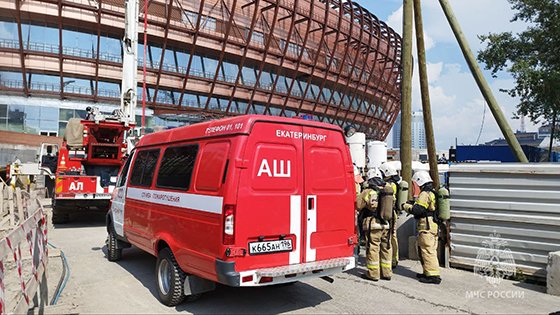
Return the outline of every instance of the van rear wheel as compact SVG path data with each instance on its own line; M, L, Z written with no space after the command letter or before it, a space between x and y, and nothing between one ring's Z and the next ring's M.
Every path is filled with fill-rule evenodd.
M159 251L156 267L157 288L160 301L167 306L174 306L180 304L185 298L184 291L184 283L186 275L178 265L170 249L169 248L165 248Z

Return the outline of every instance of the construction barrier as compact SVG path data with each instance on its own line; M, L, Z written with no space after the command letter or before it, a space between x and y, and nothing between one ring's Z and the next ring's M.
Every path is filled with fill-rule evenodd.
M0 314L13 313L19 314L27 313L28 309L39 304L45 305L47 297L45 297L47 290L46 276L45 272L47 268L48 260L47 233L47 222L41 203L36 199L23 198L22 202L27 203L36 202L38 205L37 210L18 226L10 232L4 238L0 239ZM12 266L16 266L20 289L15 298L6 297L6 273L10 271L6 268L9 263ZM22 254L22 247L29 246L29 256L25 258ZM30 273L27 268L24 268L24 261L31 264ZM11 268L11 272L15 272L14 268ZM26 275L30 275L28 280Z
M493 267L488 271L495 272L497 266L511 273L530 276L544 280L547 276L547 266L550 252L560 251L560 194L557 190L560 186L560 165L552 163L525 164L515 163L487 164L468 164L452 165L449 172L449 184L451 195L451 245L450 262L451 266L474 268Z

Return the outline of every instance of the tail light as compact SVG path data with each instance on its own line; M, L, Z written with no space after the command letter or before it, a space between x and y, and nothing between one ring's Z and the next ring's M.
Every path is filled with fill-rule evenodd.
M259 282L260 284L265 283L269 283L273 281L273 278L271 277L261 277L261 278Z
M225 205L224 208L224 225L223 244L226 245L233 245L235 241L234 233L235 211L235 206L233 205Z

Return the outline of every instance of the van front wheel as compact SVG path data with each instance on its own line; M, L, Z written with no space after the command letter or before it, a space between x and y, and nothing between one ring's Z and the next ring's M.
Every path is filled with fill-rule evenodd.
M119 261L122 257L122 248L118 248L118 243L114 229L111 224L109 228L108 238L107 243L107 259L112 262Z
M162 303L168 306L174 306L180 304L185 298L183 290L186 275L178 265L170 249L168 248L164 248L159 252L156 267L157 288L159 297Z

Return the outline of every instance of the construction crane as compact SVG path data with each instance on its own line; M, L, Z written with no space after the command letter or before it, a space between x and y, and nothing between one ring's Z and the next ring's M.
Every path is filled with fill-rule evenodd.
M63 143L56 156L42 156L40 161L44 164L55 159L56 163L53 198L53 223L63 223L68 221L71 213L84 210L108 211L111 194L115 186L118 172L132 148L136 138L134 134L135 121L137 76L138 24L138 0L125 0L125 26L122 44L123 50L123 65L121 91L120 108L115 110L111 115L104 115L95 107L87 107L87 119L73 118L68 122Z

